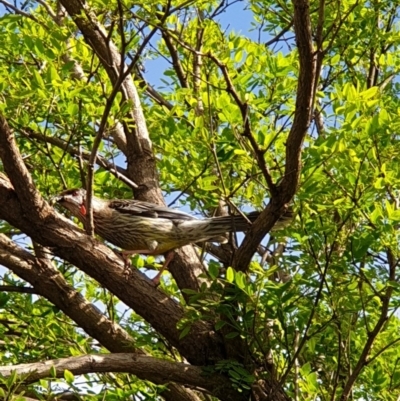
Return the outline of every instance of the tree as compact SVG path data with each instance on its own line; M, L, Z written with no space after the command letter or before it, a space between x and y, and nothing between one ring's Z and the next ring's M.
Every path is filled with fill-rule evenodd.
M398 244L400 169L398 158L400 35L398 27L399 5L391 1L247 1L246 14L252 14L255 35L246 36L224 29L220 21L236 2L150 2L65 0L10 3L0 0L5 9L1 18L0 201L0 262L3 267L0 300L1 365L0 394L4 399L161 399L178 401L221 400L397 400L400 395ZM242 239L231 235L227 244L200 244L178 248L159 288L143 273L158 264L156 258L135 255L129 268L111 246L93 235L93 220L83 227L72 217L51 203L51 198L65 188L85 187L89 194L107 198L132 198L164 205L166 200L206 216L259 209L261 214ZM297 215L289 227L271 232L276 222L292 207ZM152 82L158 74L162 83Z

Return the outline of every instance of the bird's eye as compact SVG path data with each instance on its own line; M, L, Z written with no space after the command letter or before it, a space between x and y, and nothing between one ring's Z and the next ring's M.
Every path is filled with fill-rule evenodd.
M78 196L79 192L78 190L73 190L72 195L72 196L76 197L74 196Z

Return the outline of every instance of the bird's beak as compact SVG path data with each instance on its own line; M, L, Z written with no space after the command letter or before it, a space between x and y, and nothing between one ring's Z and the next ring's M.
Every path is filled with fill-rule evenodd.
M59 203L65 198L61 195L55 195L57 196L53 196L50 200L50 204L53 206L57 203Z

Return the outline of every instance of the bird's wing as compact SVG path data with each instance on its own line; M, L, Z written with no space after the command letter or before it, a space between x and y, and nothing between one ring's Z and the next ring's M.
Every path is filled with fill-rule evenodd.
M195 217L187 213L181 211L147 202L135 200L111 200L109 206L109 207L118 211L121 213L125 213L140 216L152 218L163 218L173 220L195 220Z

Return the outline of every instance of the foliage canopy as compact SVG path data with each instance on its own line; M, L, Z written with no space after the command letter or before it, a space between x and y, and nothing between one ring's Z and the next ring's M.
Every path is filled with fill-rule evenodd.
M0 397L7 399L49 399L56 394L61 399L152 400L322 400L398 400L400 395L399 309L400 303L399 266L400 183L399 144L400 39L398 2L347 0L248 1L239 5L252 19L252 28L247 35L222 26L228 14L234 24L241 15L235 2L163 1L158 2L49 0L9 3L1 0L4 9L0 18L0 261L1 265L0 308ZM110 248L89 235L92 227L78 228L76 220L48 202L56 193L71 187L83 187L103 198L132 198L162 204L165 199L202 216L258 209L263 212L243 239L231 237L227 245L210 244L177 250L169 273L165 273L159 289L142 273L157 265L158 259L136 255L129 270ZM268 233L290 206L297 214L289 227Z

